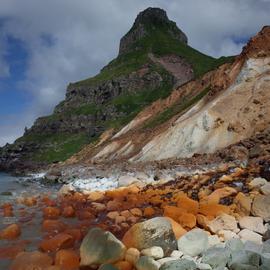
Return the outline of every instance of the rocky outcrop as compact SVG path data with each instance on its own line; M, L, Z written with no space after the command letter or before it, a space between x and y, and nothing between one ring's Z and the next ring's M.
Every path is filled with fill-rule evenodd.
M179 40L180 42L187 43L188 41L186 35L177 27L175 22L169 20L165 11L159 8L148 8L141 12L137 17L132 27L128 33L123 37L120 42L119 55L129 52L134 49L140 49L136 47L136 43L141 39L145 37L152 29L150 28L154 25L159 28L164 27L168 28L170 35L175 39Z

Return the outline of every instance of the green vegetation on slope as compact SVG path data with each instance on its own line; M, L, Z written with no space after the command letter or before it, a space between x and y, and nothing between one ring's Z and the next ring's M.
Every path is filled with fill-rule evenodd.
M189 97L183 98L176 103L153 118L148 121L144 126L144 128L153 128L167 121L176 115L183 112L195 104L199 101L210 91L210 87L207 87L194 97Z

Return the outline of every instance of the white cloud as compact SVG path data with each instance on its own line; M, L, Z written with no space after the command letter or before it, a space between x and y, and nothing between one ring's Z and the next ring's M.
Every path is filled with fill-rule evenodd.
M50 113L55 105L64 97L67 84L96 74L104 65L117 55L120 38L129 30L138 12L149 6L157 6L165 9L172 20L176 21L178 25L188 36L190 45L208 54L216 56L236 54L240 52L243 44L243 40L255 34L261 27L269 22L270 2L262 0L166 0L80 0L76 1L72 0L1 0L0 7L0 17L5 19L2 25L2 35L9 35L22 41L28 51L29 57L27 62L26 79L21 84L24 91L29 91L33 99L32 105L25 109L25 114L16 115L16 124L5 127L6 135L1 131L0 135L2 142L7 141L11 142L15 137L22 133L24 125L31 123L38 115ZM9 75L8 65L0 55L0 75ZM1 34L0 45L4 40ZM23 123L17 126L17 122Z

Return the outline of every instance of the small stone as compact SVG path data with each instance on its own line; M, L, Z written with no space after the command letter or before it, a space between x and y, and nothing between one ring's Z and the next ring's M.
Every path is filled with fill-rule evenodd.
M159 264L152 258L147 256L144 256L140 257L137 261L135 265L137 270L158 270L159 268Z
M218 236L216 235L209 235L208 238L208 247L217 246L215 245L220 245L221 243L221 242Z
M196 256L200 254L205 250L207 249L208 245L208 234L204 231L200 229L193 229L181 237L178 241L178 249L184 253L185 255Z
M58 192L59 195L66 195L70 193L70 192L74 192L76 190L72 184L64 184L60 189Z
M156 261L161 265L162 265L167 262L179 260L179 258L173 257L167 257L163 258Z
M125 260L129 262L133 265L135 265L136 261L139 259L140 255L140 251L138 249L134 248L130 248L126 251L125 256Z
M4 229L0 231L0 239L12 240L18 238L20 236L21 232L21 230L18 224L12 224L10 225Z
M267 230L263 223L263 219L261 217L257 217L247 216L239 219L239 225L241 229L248 229L255 232L262 234L264 234L266 231Z
M137 208L134 208L130 210L131 214L137 217L141 217L143 214L141 209Z
M113 220L115 220L117 216L118 217L120 215L118 211L112 211L108 213L107 216L109 218Z
M157 246L153 247L141 250L141 254L145 256L152 257L155 259L160 259L164 257L164 253L162 248Z
M249 187L252 188L259 188L267 183L267 180L263 178L259 177L256 178L255 178L249 183Z
M98 269L99 270L119 270L117 267L111 264L105 264L101 265Z
M47 252L54 252L60 249L66 248L70 248L73 246L74 242L74 240L72 236L68 234L64 233L61 233L56 235L52 238L44 240L40 243L39 247L42 251Z
M122 216L117 216L115 219L115 223L118 224L126 222L126 217Z
M211 270L212 268L209 264L201 263L197 263L197 268L201 270Z
M100 212L105 210L106 209L106 205L105 204L93 202L92 205L92 206L96 211Z
M58 208L54 207L47 207L43 209L43 214L44 218L49 219L56 219L58 218L60 214L60 210Z
M126 175L122 176L121 176L118 181L119 185L119 187L123 187L128 186L134 184L141 181L138 180L138 179L132 176Z
M131 212L128 210L123 210L125 211L121 211L120 214L120 215L125 217L126 219L132 216Z
M238 253L236 252L240 251L244 249L244 244L239 238L237 239L238 238L235 238L231 239L227 241L226 241L225 245L226 249L227 249L232 253Z
M146 217L151 217L155 214L155 210L151 207L147 207L144 209L143 216Z
M265 195L270 195L270 183L268 182L260 188L261 192Z
M88 196L87 199L93 202L99 201L103 200L105 196L104 193L103 193L99 191L93 191L95 192L91 192Z
M67 206L63 208L62 215L63 217L70 218L75 216L75 211L73 207L71 206Z
M230 230L237 233L239 230L238 228L236 219L234 217L224 213L217 217L213 220L208 223L208 226L211 231L211 232L216 233L221 230Z
M184 254L184 253L178 250L175 250L171 253L170 257L177 258L177 259L181 258Z
M131 270L133 269L133 265L129 262L125 261L120 261L116 263L113 265L117 267L117 269L122 270Z
M217 232L218 236L222 237L224 240L225 241L229 240L233 238L239 238L239 236L234 232L227 230L222 230Z
M97 265L105 263L113 263L123 259L124 258L126 249L122 242L117 239L111 232L104 231L99 228L94 228L89 230L88 234L84 238L80 247L80 255L81 259L80 266L86 266Z
M254 232L247 229L245 229L241 230L238 234L238 235L242 241L247 242L245 241L250 241L260 244L262 244L262 236L259 234Z

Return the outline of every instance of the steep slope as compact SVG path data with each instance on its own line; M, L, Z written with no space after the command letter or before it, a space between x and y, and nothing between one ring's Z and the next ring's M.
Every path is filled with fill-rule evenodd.
M215 68L229 59L225 58L215 59L199 52L187 45L187 38L183 32L177 28L176 24L168 19L165 11L157 8L148 8L137 16L134 24L130 30L121 40L120 44L119 55L105 67L94 77L76 83L72 83L68 86L65 100L55 107L53 114L37 119L32 127L26 131L24 135L13 144L0 149L0 170L19 168L44 165L54 162L63 161L81 149L83 145L96 141L100 134L108 128L113 128L115 132L136 116L142 109L156 100L166 98L171 92L175 85L182 85L194 78L201 76L210 70Z
M270 124L270 93L269 89L270 83L270 27L264 27L247 45L233 63L224 64L217 69L206 74L202 77L187 83L175 89L169 97L163 100L158 100L145 109L133 120L115 135L109 138L100 145L87 147L81 152L68 161L68 163L78 162L103 162L115 160L144 161L158 160L170 158L189 157L196 153L210 153L251 136L268 128Z

